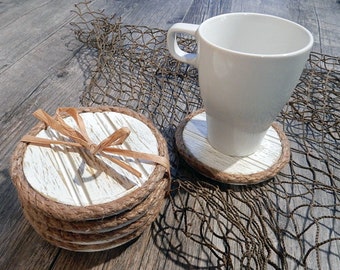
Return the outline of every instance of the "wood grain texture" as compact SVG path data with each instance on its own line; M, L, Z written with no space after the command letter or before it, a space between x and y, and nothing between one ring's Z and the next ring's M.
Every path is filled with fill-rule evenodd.
M83 254L61 250L50 245L40 238L23 217L14 187L11 183L8 169L10 156L17 142L36 122L30 113L41 107L52 114L59 106L79 106L79 96L86 84L88 72L82 68L94 58L75 39L68 23L77 17L70 11L75 3L71 1L25 0L5 0L0 2L0 186L0 269L182 269L186 269L185 259L199 266L210 266L209 254L195 246L190 246L185 237L178 235L169 235L173 243L186 245L190 253L187 259L177 257L179 253L173 252L169 249L162 249L161 241L167 245L166 239L158 237L147 231L133 243L120 248L97 253ZM194 0L171 1L165 0L121 0L111 1L97 0L91 5L121 16L124 23L139 24L166 29L176 22L200 23L207 18L221 13L243 11L268 13L296 21L312 31L315 38L314 51L340 56L340 2L335 0L318 1L288 0L279 1L271 0L228 0L224 1ZM163 231L174 232L168 228L177 225L175 221L169 220ZM286 244L288 249L292 252L300 250L298 246ZM330 252L337 253L340 248L334 245ZM295 224L287 224L285 228L294 230ZM328 266L337 265L338 261L328 261ZM305 215L307 210L301 209L301 215ZM326 236L330 237L336 233L331 232Z

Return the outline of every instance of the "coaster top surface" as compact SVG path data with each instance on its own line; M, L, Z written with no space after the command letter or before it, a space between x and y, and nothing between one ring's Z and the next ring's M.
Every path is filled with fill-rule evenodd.
M48 148L34 145L28 145L23 160L23 169L28 182L34 189L50 199L68 205L83 206L111 202L128 194L135 190L148 180L155 167L155 164L123 157L119 158L127 162L133 167L142 173L142 177L138 178L111 161L101 156L91 156L85 151L81 151L75 148L70 150L62 146L54 145ZM122 146L116 146L117 148L143 152L158 155L158 141L148 126L141 121L126 114L107 111L109 112L92 112L80 113L86 124L87 131L93 141L98 143L103 140L112 133L122 127L129 127L132 131ZM37 135L39 137L63 140L63 136L49 127L45 130L41 130ZM63 119L70 125L75 127L74 120L70 117Z

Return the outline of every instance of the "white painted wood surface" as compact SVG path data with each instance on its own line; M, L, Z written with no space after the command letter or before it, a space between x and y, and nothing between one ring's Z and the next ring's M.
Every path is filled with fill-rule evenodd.
M210 145L207 139L207 132L206 113L203 112L193 117L185 126L183 132L183 142L188 150L196 159L210 168L229 174L245 175L262 172L268 169L278 161L282 152L282 148L279 136L274 128L270 127L257 151L249 156L241 157L235 157L226 155L218 151Z
M80 148L72 148L59 145L53 145L51 147L43 147L29 144L25 153L23 164L23 169L27 180L34 189L49 198L58 202L70 205L83 206L108 202L115 200L131 192L148 180L150 175L155 168L155 164L151 162L136 160L131 158L117 157L126 162L141 173L142 177L138 178L106 158L99 155L94 156L84 150L77 150ZM128 127L131 133L123 144L115 147L140 152L154 154L158 155L158 143L156 138L148 126L139 120L127 115L115 112L94 112L80 113L86 125L88 135L93 142L98 144L118 129L124 127ZM56 140L68 140L63 136L53 129L49 128L39 132L38 137L46 138ZM67 117L64 121L76 130L76 125L72 117ZM98 160L106 164L97 166Z

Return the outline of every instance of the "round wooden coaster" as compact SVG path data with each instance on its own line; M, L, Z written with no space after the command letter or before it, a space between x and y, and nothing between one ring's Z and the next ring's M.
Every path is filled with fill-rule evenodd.
M208 143L207 136L207 132L206 115L204 110L198 110L190 115L182 121L176 131L176 144L179 152L188 164L202 174L208 177L224 183L233 184L255 184L266 180L274 176L288 163L290 156L290 149L288 140L280 126L276 122L271 126L267 132L258 150L251 155L243 157L237 157L229 156L219 152Z

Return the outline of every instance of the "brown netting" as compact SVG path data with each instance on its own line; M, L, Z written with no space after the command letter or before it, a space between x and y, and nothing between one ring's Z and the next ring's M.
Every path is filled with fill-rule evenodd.
M340 262L340 191L339 148L340 132L339 128L340 106L339 96L340 82L340 58L312 53L293 95L277 120L282 124L291 144L291 161L277 176L262 184L251 186L227 186L203 177L188 167L177 154L174 144L174 133L177 126L186 115L202 107L197 78L197 70L191 66L175 61L166 50L166 30L123 24L113 16L90 10L85 2L75 6L80 19L73 24L76 36L85 45L78 57L87 74L86 88L81 97L81 103L85 106L108 105L128 107L149 117L167 140L171 159L173 183L172 195L162 214L153 225L154 242L166 256L180 267L198 269L218 268L229 269L313 269L336 268ZM186 50L195 50L196 44L191 38L183 36L179 41Z

